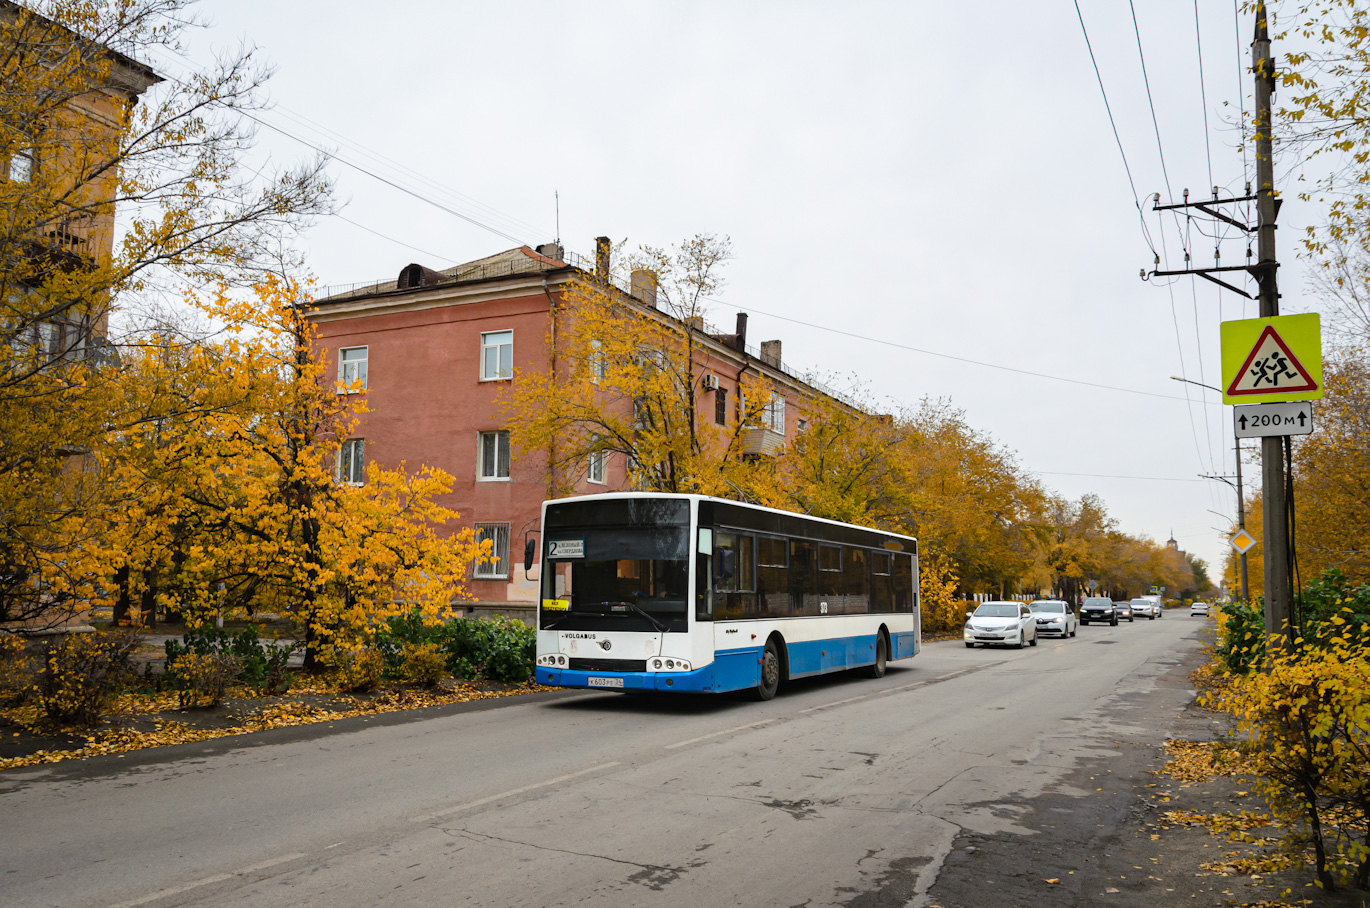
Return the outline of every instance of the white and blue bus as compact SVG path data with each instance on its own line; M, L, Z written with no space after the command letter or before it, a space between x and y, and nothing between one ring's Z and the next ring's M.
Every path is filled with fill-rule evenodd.
M630 691L715 692L750 690L760 699L771 699L785 680L856 668L880 678L888 660L912 657L921 647L915 538L711 497L652 493L615 493L544 502L542 514L536 681L545 685Z

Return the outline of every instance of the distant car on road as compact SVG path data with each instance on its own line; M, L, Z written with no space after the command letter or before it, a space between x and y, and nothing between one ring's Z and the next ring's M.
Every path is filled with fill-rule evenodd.
M1016 645L1020 650L1026 643L1035 647L1037 643L1037 626L1035 617L1026 604L1012 601L991 601L982 603L969 615L963 631L964 640L967 648L973 648L977 642L983 645Z
M1135 619L1132 602L1114 602L1115 611L1119 620L1125 619L1130 622L1136 621Z
M1210 603L1200 601L1196 601L1191 604L1190 611L1190 616L1208 616L1210 613Z
M1151 597L1140 597L1132 599L1130 604L1134 616L1144 616L1153 621L1158 616L1161 610L1161 605L1159 601Z
M1063 600L1038 600L1029 604L1029 609L1034 613L1038 634L1058 634L1062 637L1075 637L1078 627L1078 619L1072 607Z
M1086 597L1082 605L1079 616L1079 623L1083 625L1094 623L1107 623L1114 626L1118 625L1118 615L1113 601L1105 597Z

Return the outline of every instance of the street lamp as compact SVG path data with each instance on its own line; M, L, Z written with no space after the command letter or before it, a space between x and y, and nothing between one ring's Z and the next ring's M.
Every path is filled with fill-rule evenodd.
M1234 443L1236 450L1236 482L1235 487L1238 503L1238 519L1239 529L1245 530L1245 515L1241 466L1242 453L1239 440L1235 435L1235 422L1234 425ZM1239 555L1240 571L1240 585L1241 599L1244 604L1249 602L1247 559L1246 553L1242 551ZM1221 389L1199 382L1176 376L1169 376L1173 380L1196 385L1221 394ZM1232 485L1224 476L1207 476L1203 478L1216 479Z

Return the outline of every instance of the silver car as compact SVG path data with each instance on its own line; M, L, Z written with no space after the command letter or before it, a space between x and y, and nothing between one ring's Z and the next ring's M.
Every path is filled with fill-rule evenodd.
M1131 607L1134 615L1141 617L1145 615L1150 621L1160 616L1161 607L1158 599L1151 597L1139 597L1131 600Z
M973 648L977 642L984 645L1012 645L1021 649L1025 644L1037 646L1037 623L1034 614L1025 603L1009 601L982 602L973 612L968 612L968 619L963 630L963 637L967 648Z
M1074 610L1068 603L1060 600L1038 600L1029 604L1029 609L1034 613L1038 634L1057 634L1064 638L1075 636L1078 628L1078 619Z

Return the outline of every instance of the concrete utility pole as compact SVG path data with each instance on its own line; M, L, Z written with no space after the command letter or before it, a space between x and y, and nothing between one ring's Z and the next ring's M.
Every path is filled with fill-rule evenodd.
M1252 48L1255 105L1256 181L1258 225L1258 263L1254 270L1259 286L1260 317L1265 318L1279 315L1275 235L1278 206L1275 196L1273 165L1272 98L1275 91L1275 69L1268 29L1266 3L1257 1L1255 12L1255 33ZM1262 489L1264 562L1264 618L1267 637L1277 636L1285 639L1268 641L1273 647L1282 648L1290 636L1292 620L1292 594L1285 477L1284 438L1275 436L1262 438Z

